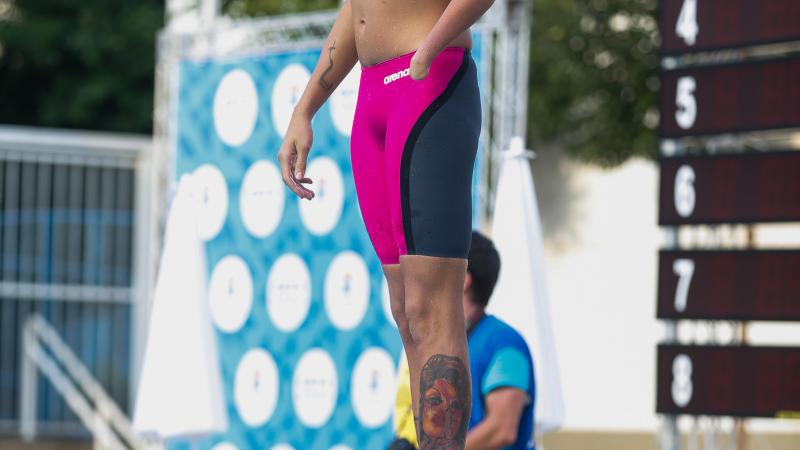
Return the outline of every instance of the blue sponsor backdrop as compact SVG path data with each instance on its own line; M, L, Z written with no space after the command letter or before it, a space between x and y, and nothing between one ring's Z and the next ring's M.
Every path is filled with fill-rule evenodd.
M293 106L319 57L319 48L239 58L181 62L180 69L176 177L192 172L201 177L206 203L201 233L207 240L210 304L217 334L229 425L229 432L192 443L178 439L169 443L169 449L269 449L372 450L385 448L392 436L391 415L394 390L393 372L401 352L401 342L387 311L383 275L360 216L349 160L348 114L351 121L359 70L339 88L341 97L327 101L312 121L314 136L308 171L318 195L313 202L300 201L281 184L277 169L277 152ZM475 33L472 55L481 68L481 36Z

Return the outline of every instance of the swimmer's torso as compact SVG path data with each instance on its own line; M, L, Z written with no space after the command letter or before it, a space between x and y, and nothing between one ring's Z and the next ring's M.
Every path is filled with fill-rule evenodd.
M367 67L403 54L416 50L431 30L451 0L351 0L356 48L361 65ZM471 48L472 44L469 30L467 30L446 45Z

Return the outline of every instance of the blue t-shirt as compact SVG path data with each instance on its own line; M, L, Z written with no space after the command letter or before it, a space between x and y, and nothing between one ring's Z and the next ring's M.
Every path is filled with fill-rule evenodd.
M521 335L507 324L493 316L487 315L474 325L468 337L468 344L472 382L472 407L469 430L481 422L485 418L484 397L493 390L502 387L515 387L528 393L530 401L525 407L521 416L516 442L503 450L530 450L535 448L533 433L534 419L535 383L532 358L527 345Z

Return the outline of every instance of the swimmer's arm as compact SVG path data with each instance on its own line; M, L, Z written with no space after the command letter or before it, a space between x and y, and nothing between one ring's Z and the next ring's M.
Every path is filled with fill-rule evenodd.
M353 67L358 60L355 43L351 4L351 0L345 0L323 47L322 52L308 84L293 112L309 119L315 114Z
M310 79L293 111L287 131L278 154L283 181L298 197L311 200L315 193L303 185L313 183L310 179L305 177L306 164L313 140L313 132L311 126L311 119L352 68L357 61L351 4L350 0L345 0L328 36L319 59Z
M495 0L451 0L439 19L420 46L417 52L422 63L429 65L446 46L478 20L493 4Z

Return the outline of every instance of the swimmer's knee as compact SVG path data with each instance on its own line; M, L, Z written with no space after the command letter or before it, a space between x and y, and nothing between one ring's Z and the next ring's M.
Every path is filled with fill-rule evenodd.
M408 329L410 340L417 345L423 344L432 337L436 330L435 324L441 322L435 315L436 311L432 306L430 300L422 297L413 297L406 300L404 314Z

